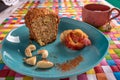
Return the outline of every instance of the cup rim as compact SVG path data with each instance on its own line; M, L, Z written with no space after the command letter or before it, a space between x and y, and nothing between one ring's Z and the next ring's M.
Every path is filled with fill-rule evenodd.
M82 7L87 10L91 11L93 11L87 8L85 8L91 5L95 5L93 6L97 5L95 6L101 6L109 8L107 10L103 10L102 12L106 12L110 10L111 8L109 6L102 4L90 3L91 4L87 4Z

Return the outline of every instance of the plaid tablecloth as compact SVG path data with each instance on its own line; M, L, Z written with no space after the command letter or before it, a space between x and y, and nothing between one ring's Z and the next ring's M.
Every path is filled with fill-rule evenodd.
M67 78L61 79L43 79L39 78L31 77L17 73L14 71L8 68L3 62L0 55L0 80L120 80L120 17L119 17L112 21L112 23L114 27L111 31L112 32L104 32L105 35L108 39L110 43L110 47L109 48L108 53L105 57L98 65L86 72L82 74ZM12 14L7 18L6 18L2 24L0 24L0 47L2 47L1 44L2 41L8 32L12 29L24 25L24 16L30 8L39 7L43 7L51 9L57 13L61 17L67 17L72 18L77 20L81 20L81 8L84 4L93 3L101 3L105 4L100 0L49 0L42 4L39 1L35 0L31 0L26 2L22 5ZM114 12L113 15L115 14Z

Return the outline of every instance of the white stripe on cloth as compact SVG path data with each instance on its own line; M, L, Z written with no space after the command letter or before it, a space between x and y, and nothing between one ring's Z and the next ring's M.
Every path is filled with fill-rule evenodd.
M88 80L97 80L96 75L94 74L87 74L87 76Z
M0 78L0 80L7 80L4 78Z
M109 67L111 66L102 66L104 72L107 73L112 73L113 72L111 68Z
M21 77L16 77L15 80L23 80L23 78ZM1 79L0 78L0 80L1 80Z
M107 73L105 74L108 80L116 80L115 75L114 77L113 73Z
M61 80L59 79L54 79L50 78L50 79L38 78L34 77L33 80Z
M73 76L68 79L70 80L77 80L77 76Z
M120 26L120 25L116 20L112 20L112 21L116 26Z

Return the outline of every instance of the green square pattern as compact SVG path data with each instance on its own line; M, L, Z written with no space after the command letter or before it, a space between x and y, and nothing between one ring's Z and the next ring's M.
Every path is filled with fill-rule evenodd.
M107 2L116 7L120 9L120 0L106 0Z

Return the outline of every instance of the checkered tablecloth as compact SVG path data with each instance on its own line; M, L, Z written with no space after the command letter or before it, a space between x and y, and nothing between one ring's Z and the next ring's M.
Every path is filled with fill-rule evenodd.
M26 2L22 5L13 13L7 18L6 18L2 24L0 24L0 47L2 47L1 43L4 38L11 29L24 25L24 16L30 8L41 7L43 7L51 9L57 13L61 17L67 17L72 18L77 20L81 20L81 9L84 4L93 3L101 3L105 4L100 0L49 0L42 4L37 0L31 0ZM102 61L97 65L93 68L86 72L82 74L67 78L61 79L44 79L47 80L120 80L120 17L119 17L112 21L112 25L115 27L110 31L112 32L104 32L105 35L108 39L110 43L110 47L109 48L108 53ZM4 64L0 55L0 80L45 80L40 78L31 77L24 75L18 73L10 69ZM115 14L114 12L113 15Z

